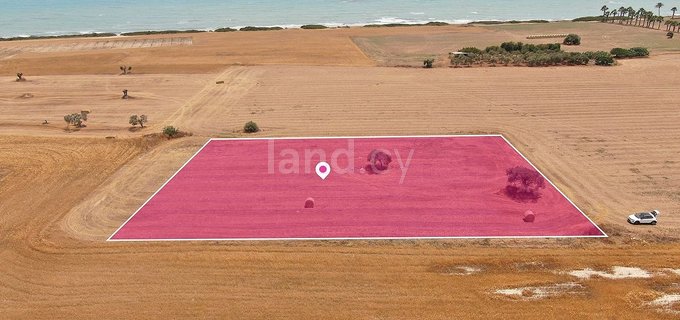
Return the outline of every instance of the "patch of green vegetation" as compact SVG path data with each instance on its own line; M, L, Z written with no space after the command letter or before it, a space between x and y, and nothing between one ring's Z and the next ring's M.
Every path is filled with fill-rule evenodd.
M649 56L649 52L647 48L639 47L635 47L630 49L619 48L615 48L610 51L610 54L614 56L615 58L619 59L634 58L641 57L645 57Z
M284 28L280 27L262 27L249 26L241 28L240 27L239 31L264 31L281 30Z
M244 126L244 132L249 133L255 133L260 131L259 127L258 126L255 122L251 121L248 121Z
M563 42L564 45L580 45L581 43L581 38L579 35L575 34L568 34L565 38Z
M29 40L52 39L71 38L77 38L100 37L109 37L118 36L114 33L90 33L86 34L68 35L44 36L38 36L18 37L0 38L0 41L8 41Z
M434 21L436 22L430 22L423 24L413 24L401 23L379 24L374 24L364 25L363 27L371 28L388 27L400 27L421 26L446 26L450 24L445 22L440 22Z
M548 23L551 21L545 20L512 20L508 21L494 20L488 20L484 21L476 21L468 23L470 24L493 25L502 24L510 24L529 23Z
M125 36L134 36L149 35L168 34L172 34L193 33L199 33L208 32L204 30L161 30L159 31L140 31L123 33L120 35Z
M234 32L239 30L232 28L226 27L224 28L219 28L214 30L214 32Z
M315 24L312 24L308 25L303 25L302 24L301 29L326 29L329 27L322 25Z
M592 22L594 21L599 22L603 21L603 17L601 16L583 16L585 17L581 17L577 18L571 20L574 22Z
M458 50L472 54L467 56L461 55L454 55L450 57L452 65L456 67L462 66L470 66L474 64L482 65L483 64L494 66L498 64L519 66L524 65L531 67L546 66L573 65L587 65L592 59L596 65L609 66L615 64L614 55L614 50L610 53L602 51L581 53L579 52L566 52L562 50L560 43L538 44L527 44L520 42L506 42L498 46L492 46L488 47L483 50L473 47L468 47ZM635 54L639 56L644 56L649 54L646 48L641 48L623 49L617 48L617 52L624 50L626 54Z

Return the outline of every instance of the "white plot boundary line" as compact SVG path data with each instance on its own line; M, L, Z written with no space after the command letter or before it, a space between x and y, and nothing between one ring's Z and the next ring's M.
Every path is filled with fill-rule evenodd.
M106 240L109 242L156 242L179 241L306 241L310 240L319 241L326 240L330 241L341 240L426 240L449 239L541 239L564 238L608 238L607 234L595 223L543 173L527 158L502 134L463 134L459 135L431 135L409 136L347 136L325 137L271 137L249 138L211 138L195 153L156 191ZM308 140L325 139L378 139L401 138L458 138L461 137L500 137L518 154L538 172L545 179L575 208L594 226L601 232L601 235L557 236L461 236L439 237L334 237L322 238L189 238L167 239L112 239L149 201L150 201L187 165L209 144L213 141L238 141L261 140L297 140L304 139Z

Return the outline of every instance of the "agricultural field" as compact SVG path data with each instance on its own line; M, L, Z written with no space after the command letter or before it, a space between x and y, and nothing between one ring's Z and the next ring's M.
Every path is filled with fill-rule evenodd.
M680 117L677 108L680 39L665 39L662 31L607 24L566 23L475 26L368 28L189 34L191 45L87 50L20 51L0 58L0 254L0 312L4 317L65 319L101 317L133 318L204 317L212 318L447 319L473 314L479 318L532 319L560 318L675 319L680 311L680 214ZM211 138L466 135L493 135L501 134L513 145L610 237L602 238L273 241L107 241L109 237ZM531 34L573 33L583 36L582 51L646 45L652 51L649 58L622 60L615 66L448 68L447 52L467 46L485 47L507 41L548 42L524 39ZM632 226L625 221L630 213L653 209L661 210L658 226ZM28 40L26 47L76 47L75 42L97 42L103 39ZM67 128L63 115L89 109L85 128ZM393 67L399 65L419 65L430 55L442 56L433 69ZM170 140L159 133L169 124L191 134ZM144 129L127 123L131 114L147 114L150 120ZM254 120L261 130L250 135L243 132L245 122ZM121 65L134 66L130 75L119 75ZM27 81L16 82L13 74L23 72ZM120 99L123 89L129 89L131 99ZM0 48L16 47L18 43L0 43ZM154 39L168 36L156 35L133 39Z

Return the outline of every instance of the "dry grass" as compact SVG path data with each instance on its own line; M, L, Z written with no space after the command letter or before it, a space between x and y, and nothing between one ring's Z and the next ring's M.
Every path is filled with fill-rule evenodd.
M496 296L495 289L552 285L579 280L559 272L585 268L608 270L613 266L640 267L649 270L680 267L680 247L677 243L680 177L677 100L678 55L670 54L626 62L615 68L529 68L425 69L375 68L348 38L352 36L372 37L397 34L435 36L442 32L466 41L469 32L502 33L503 26L494 27L398 28L387 30L296 30L231 35L196 35L192 47L78 53L83 60L56 66L45 61L71 61L73 53L23 54L0 62L0 70L29 64L35 74L86 73L115 73L120 62L150 71L162 70L166 75L100 76L30 76L26 83L3 82L0 103L0 312L6 318L90 318L94 317L145 318L191 317L269 319L415 319L487 318L522 319L568 318L671 319L676 315L648 306L646 301L674 291L679 276L670 273L650 279L582 280L583 294L556 296L530 302ZM210 136L234 136L247 120L255 120L264 130L258 136L437 134L496 132L503 133L613 237L609 239L418 241L247 242L108 243L103 241ZM165 140L128 131L127 118L131 112L150 114L154 132L165 123L196 133L193 137ZM90 106L95 116L84 130L70 134L63 131L61 113ZM628 212L654 208L662 209L661 223L655 227L631 227L624 222ZM117 97L121 86L128 86L135 99L123 102ZM222 67L238 60L279 65ZM59 127L40 126L45 114L53 115ZM482 271L464 275L451 275L469 265ZM215 60L216 51L241 52ZM317 66L313 64L355 64L359 66ZM171 74L201 71L210 73L187 75ZM558 31L531 29L532 34ZM34 97L18 98L28 92Z

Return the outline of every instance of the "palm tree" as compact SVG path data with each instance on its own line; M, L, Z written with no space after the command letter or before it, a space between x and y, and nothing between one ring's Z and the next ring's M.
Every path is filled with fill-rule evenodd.
M666 20L664 24L666 26L666 30L669 31L670 31L670 26L672 22L671 20Z
M661 26L665 19L663 16L658 16L657 19L657 21L659 24L657 28L658 29L660 30Z
M635 24L638 25L640 24L640 21L642 17L645 10L644 8L640 8L636 13L636 20Z
M628 19L627 24L631 24L634 16L635 16L635 12L634 8L630 7L629 6L626 10L628 15Z
M664 4L660 2L656 4L655 7L656 8L658 9L658 14L661 15L660 10L664 5Z
M603 19L607 13L609 9L605 4L604 6L602 6L601 10L603 13Z
M671 19L674 19L675 14L677 10L677 7L673 7L672 9L671 7L672 17Z
M620 15L619 24L622 24L623 22L622 18L624 18L624 16L627 12L627 9L625 7L621 6L618 10Z

